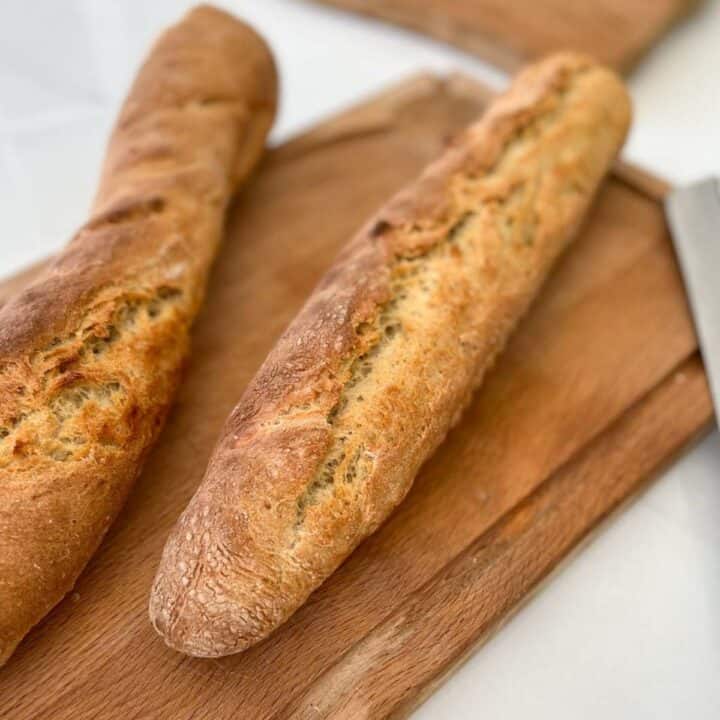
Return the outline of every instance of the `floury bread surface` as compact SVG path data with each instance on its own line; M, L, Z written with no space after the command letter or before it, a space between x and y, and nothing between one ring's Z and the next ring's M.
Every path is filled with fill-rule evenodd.
M225 13L200 6L160 38L138 74L109 143L99 190L89 219L40 279L0 309L0 665L7 659L23 636L69 591L124 502L144 458L162 426L188 347L190 326L201 301L208 271L220 239L225 211L233 193L259 159L275 111L276 73L268 47L251 29Z
M196 656L219 656L241 651L265 637L287 619L366 536L375 531L407 493L418 470L454 424L557 259L573 238L600 184L624 140L630 120L630 103L623 85L613 73L582 56L562 53L530 67L519 75L508 92L435 163L375 215L348 244L270 354L227 421L201 485L168 539L150 598L150 619L170 646Z

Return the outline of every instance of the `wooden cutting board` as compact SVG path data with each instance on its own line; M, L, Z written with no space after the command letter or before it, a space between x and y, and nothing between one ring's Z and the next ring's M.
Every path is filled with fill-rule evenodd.
M623 71L629 70L646 51L677 21L689 12L701 0L397 0L315 0L382 19L422 32L476 54L509 70L514 69L523 62L560 49L581 50Z
M412 80L274 150L232 213L229 232L194 337L194 351L169 422L125 509L73 591L23 643L0 675L0 718L86 718L380 718L405 716L451 669L512 612L583 538L709 424L712 407L658 198L663 184L622 167L602 190L579 240L565 257L463 419L421 473L404 504L272 638L244 654L220 660L194 660L167 649L148 624L147 595L166 535L200 480L213 444L225 417L266 354L344 242L372 210L438 154L452 135L480 113L489 93L466 79L423 76ZM28 275L2 284L0 298L28 280Z

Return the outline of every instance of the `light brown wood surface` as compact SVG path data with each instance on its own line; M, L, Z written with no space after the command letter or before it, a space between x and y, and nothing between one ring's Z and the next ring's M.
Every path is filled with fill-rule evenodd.
M320 2L392 22L427 34L466 50L510 70L514 69L522 62L561 49L581 50L618 69L626 71L677 21L698 4L699 0L379 0L315 0Z
M230 230L211 280L209 296L194 333L194 351L169 422L126 507L73 592L23 643L0 674L0 718L86 718L379 718L403 715L516 607L597 523L709 424L712 412L691 324L660 206L652 194L663 189L622 167L602 190L579 240L560 265L461 422L423 470L403 505L275 635L247 653L219 660L190 659L166 648L146 620L148 592L167 532L197 486L220 427L251 376L344 241L386 197L414 175L461 128L480 113L488 93L464 78L419 77L273 151L233 211Z

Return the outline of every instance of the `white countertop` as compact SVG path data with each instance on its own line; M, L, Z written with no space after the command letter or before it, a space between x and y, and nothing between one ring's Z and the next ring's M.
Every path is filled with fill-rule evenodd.
M720 717L720 439L716 431L660 478L644 496L613 520L550 584L417 711L416 718L536 718L604 720L608 718L713 720ZM66 0L0 0L0 277L59 248L83 220L93 192L107 134L134 71L154 35L194 3L183 0ZM283 107L273 138L283 139L325 115L408 74L427 68L443 71L460 68L500 88L505 76L475 59L417 35L294 0L216 2L253 22L271 42L279 61L283 83ZM720 2L708 0L704 10L671 34L633 73L631 84L637 118L625 155L677 183L720 172Z

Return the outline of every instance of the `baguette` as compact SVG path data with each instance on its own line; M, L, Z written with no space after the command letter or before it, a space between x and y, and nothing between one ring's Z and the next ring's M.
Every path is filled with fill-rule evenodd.
M138 74L110 140L98 193L89 219L40 279L0 309L0 664L7 659L23 636L69 591L121 507L146 454L163 424L189 343L189 328L201 301L208 271L220 239L224 213L232 194L259 159L275 112L276 72L267 46L249 27L210 7L199 7L161 37Z
M576 230L625 137L630 120L630 99L617 76L580 55L560 54L526 69L477 123L416 181L371 218L344 250L274 348L227 421L199 489L173 529L165 547L150 598L150 620L169 646L191 655L214 657L241 651L264 638L288 618L364 538L376 530L407 493L420 466L443 440Z

